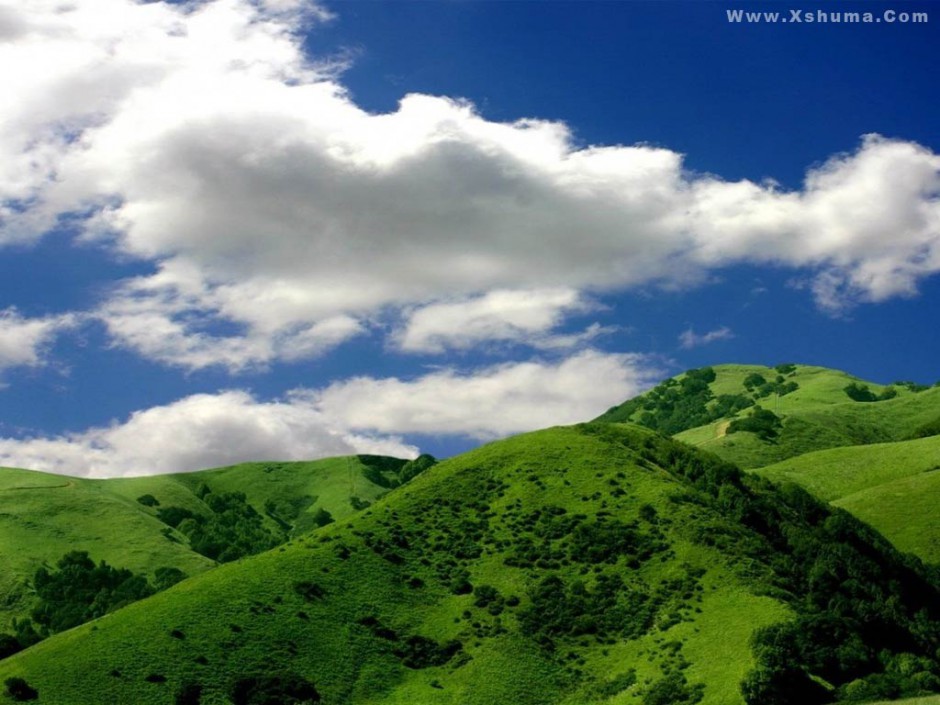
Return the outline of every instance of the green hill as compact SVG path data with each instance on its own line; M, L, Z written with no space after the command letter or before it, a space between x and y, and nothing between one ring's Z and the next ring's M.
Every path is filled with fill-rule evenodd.
M863 381L839 371L800 365L782 365L775 368L745 365L722 365L691 371L667 381L652 390L605 413L599 420L616 421L630 420L673 434L677 438L776 481L795 482L816 496L844 508L882 532L902 550L913 552L928 562L940 562L940 523L935 508L940 497L940 473L932 473L940 464L940 388L903 383L886 386Z
M810 453L760 469L758 473L777 482L790 481L800 485L818 497L846 509L878 530L902 550L913 552L928 562L940 563L940 516L936 510L940 503L940 442L940 435L909 441L832 449Z
M201 484L214 493L243 492L272 535L281 537L315 527L316 511L323 509L339 520L355 512L351 497L358 497L361 506L387 492L395 474L382 466L382 459L366 456L289 463L248 463L226 468L181 474L101 480L81 479L18 469L0 468L0 565L0 633L8 630L13 619L27 616L35 599L27 584L41 565L54 563L68 551L86 550L93 559L151 577L159 567L175 567L192 576L216 566L216 561L192 550L188 538L159 519L159 510L176 506L205 516L210 510L199 494ZM137 499L148 495L160 504L143 504ZM405 461L391 461L391 471Z
M940 387L926 388L906 384L882 385L865 382L840 371L802 365L781 365L774 368L749 365L721 365L690 371L665 382L648 392L611 409L596 420L612 422L636 422L717 454L745 468L761 467L809 452L829 448L903 440L940 430L931 428L940 418ZM758 406L779 420L757 425L758 433L746 431L747 423ZM845 390L853 385L868 392L873 401L856 401Z
M65 632L0 662L0 681L37 691L39 703L86 705L90 703L268 703L512 705L630 705L773 703L809 705L837 696L856 700L940 690L940 671L934 655L940 644L940 586L933 575L844 512L830 510L794 486L784 490L670 439L630 425L588 424L528 434L488 445L439 464L365 510L265 553L221 566L84 626Z

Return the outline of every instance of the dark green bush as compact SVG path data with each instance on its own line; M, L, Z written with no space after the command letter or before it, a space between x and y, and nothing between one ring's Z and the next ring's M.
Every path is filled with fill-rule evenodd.
M8 634L0 634L0 659L6 658L22 650L24 647L14 635Z
M187 577L186 573L178 568L174 567L160 567L155 570L154 577L154 586L157 591L165 590L183 580Z
M7 692L15 701L22 702L37 700L39 695L37 690L29 685L26 680L20 677L13 677L6 679L5 684Z
M446 664L458 652L463 649L460 641L451 641L441 644L429 638L415 635L408 637L402 648L396 649L393 653L401 660L403 665L412 669L419 669Z
M874 402L878 400L877 396L871 391L867 385L854 382L844 387L845 393L853 400L859 402Z
M779 417L771 411L756 406L748 416L733 420L726 429L728 434L739 432L752 432L761 439L767 441L772 440L778 436L782 423Z
M234 705L308 705L320 703L321 697L314 684L294 672L276 674L266 674L240 678L235 682L230 694Z
M679 672L673 671L665 675L650 686L643 695L642 701L643 705L693 705L701 701L704 695L704 686L700 685L690 686L684 675Z
M182 686L175 696L174 705L200 705L201 703L203 686L197 683L190 683Z

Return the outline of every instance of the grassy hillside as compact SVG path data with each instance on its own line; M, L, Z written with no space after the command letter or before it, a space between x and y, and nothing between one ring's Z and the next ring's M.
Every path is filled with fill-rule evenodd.
M248 463L226 468L192 473L102 480L92 480L0 467L0 565L0 633L7 630L13 618L26 616L33 601L27 582L42 564L52 564L70 550L87 550L93 559L152 577L157 568L171 565L193 576L214 566L216 562L190 549L186 537L156 518L160 507L179 506L197 513L209 511L196 492L202 483L215 492L241 491L247 495L247 499L273 531L307 530L313 526L312 518L318 509L325 509L338 520L356 511L349 499L354 496L371 502L389 490L366 477L368 469L357 457L294 463ZM137 499L149 494L161 504L147 507Z
M917 391L904 385L880 385L863 381L839 371L804 365L783 365L776 368L748 365L721 365L691 371L665 382L654 389L607 412L597 420L618 422L629 421L643 424L718 455L745 468L761 467L809 452L829 448L904 440L923 433L940 431L932 428L940 417L940 386ZM777 417L780 424L764 436L743 430L736 432L736 423L749 418L758 406ZM860 385L875 398L892 397L876 401L855 401L845 391L849 385Z
M878 530L902 550L913 552L928 562L940 563L940 516L936 510L940 503L940 442L940 435L910 441L833 449L806 454L760 469L758 473L773 480L795 482L815 495L849 511Z
M512 705L639 705L744 702L740 682L747 681L748 702L810 704L831 696L879 692L878 671L895 687L940 684L933 655L940 643L940 591L921 567L844 513L833 513L796 488L784 492L713 458L643 429L623 425L589 424L538 432L495 443L437 465L364 511L266 553L230 563L0 662L0 682L19 677L38 692L38 703L270 703Z

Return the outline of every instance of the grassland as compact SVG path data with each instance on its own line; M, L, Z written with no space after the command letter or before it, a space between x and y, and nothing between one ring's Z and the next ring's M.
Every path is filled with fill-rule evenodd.
M878 530L902 550L911 552L932 563L940 563L940 514L936 511L940 503L940 439L940 435L908 441L833 449L803 455L760 469L757 473L779 482L787 481L796 483L815 495L849 511Z
M798 389L783 396L773 395L758 402L782 419L783 427L778 437L770 443L747 433L731 434L721 433L720 422L678 433L676 438L717 454L745 468L763 467L788 458L823 449L904 440L910 438L918 429L940 417L940 387L914 392L902 386L894 386L898 396L888 400L864 403L851 400L843 390L848 384L862 382L855 377L830 369L797 365L794 375L785 378L800 384ZM757 373L770 377L774 372L772 368L736 365L715 366L717 379L713 387L715 394L734 394L743 392L742 382L749 374ZM889 386L865 383L875 395L883 393ZM743 411L731 418L745 417L748 412Z
M40 565L53 563L70 550L87 550L93 559L149 576L160 566L176 567L193 576L214 567L215 562L189 549L185 536L171 530L155 516L158 508L141 505L136 499L149 493L164 506L179 506L198 512L206 508L195 492L202 482L217 492L242 491L261 514L266 504L307 498L302 512L290 521L305 529L313 525L309 518L317 509L324 508L337 520L355 513L350 496L371 502L389 490L366 479L363 464L354 457L295 463L248 463L225 468L182 474L100 480L82 479L18 469L0 468L0 561L5 568L0 574L0 632L6 631L13 618L26 616L32 602L27 583ZM264 519L273 528L282 528L269 515Z
M794 581L802 560L779 561L772 544L800 534L810 554L839 561L818 521L798 518L826 511L797 496L791 501L770 486L750 485L726 466L650 432L627 426L591 425L542 431L491 444L435 466L362 512L292 540L270 552L218 567L105 617L56 636L0 662L0 680L21 676L40 692L40 703L71 705L106 703L165 704L198 685L200 703L231 704L235 687L246 678L270 673L314 683L323 703L386 705L591 705L646 705L665 681L679 683L681 697L671 703L693 702L700 688L705 705L741 704L740 681L759 664L751 645L756 629L790 621L808 607ZM884 586L897 567L887 545L860 535L857 540L883 559ZM796 522L790 530L773 524L774 515Z
M920 389L901 384L880 386L831 369L799 365L781 369L747 365L722 365L714 367L714 379L708 383L708 392L685 415L694 420L694 410L715 409L723 397L739 396L772 412L780 419L780 428L768 438L752 432L733 432L735 420L745 419L753 410L753 405L691 428L681 426L675 437L776 481L794 482L820 498L846 509L884 534L900 548L933 563L940 563L940 522L936 510L940 496L940 439L939 435L920 437L940 430L940 387ZM601 419L642 421L644 413L672 414L682 398L657 396L655 390L648 401L644 396L609 410ZM746 381L755 375L797 386L784 394L768 394L759 398ZM855 402L845 391L850 384L865 385L874 397L895 396L874 402ZM671 390L682 389L681 382L689 373L672 382Z

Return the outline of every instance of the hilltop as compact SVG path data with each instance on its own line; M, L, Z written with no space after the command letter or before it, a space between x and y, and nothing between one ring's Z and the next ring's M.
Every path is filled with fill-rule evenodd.
M907 382L884 385L870 383L840 371L805 365L786 364L773 367L749 365L722 365L690 371L666 381L649 391L605 412L597 421L639 423L719 455L745 468L761 467L812 451L830 448L905 440L940 431L940 387L928 387Z
M229 703L293 702L473 705L751 703L817 703L835 696L860 699L940 688L935 652L940 643L940 586L932 574L844 512L830 510L794 486L784 490L661 435L630 425L588 424L537 432L494 443L438 464L360 512L289 541L275 550L221 566L103 618L61 634L0 662L0 679L23 678L44 703L84 705L90 702Z
M776 481L797 483L819 498L842 507L880 531L904 551L911 551L928 562L940 563L940 524L935 511L940 495L940 425L940 386L928 387L907 382L881 386L836 370L802 365L779 365L773 368L749 365L721 365L690 371L662 383L650 391L609 410L598 419L613 422L632 421L654 428Z

